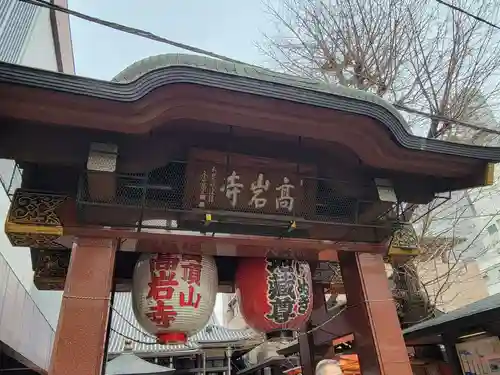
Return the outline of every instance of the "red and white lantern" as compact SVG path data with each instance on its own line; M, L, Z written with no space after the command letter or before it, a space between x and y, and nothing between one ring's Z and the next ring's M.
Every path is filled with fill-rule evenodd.
M210 318L214 308L218 286L218 278L216 264L213 257L204 255L170 254L142 254L135 267L133 278L132 303L135 316L140 325L149 333L156 336L163 343L185 343L188 337L193 335L205 327Z
M309 263L293 260L284 260L261 258L246 258L239 261L235 283L240 310L248 325L257 331L268 333L279 331L295 331L300 329L303 324L307 322L311 314L313 303L312 278Z

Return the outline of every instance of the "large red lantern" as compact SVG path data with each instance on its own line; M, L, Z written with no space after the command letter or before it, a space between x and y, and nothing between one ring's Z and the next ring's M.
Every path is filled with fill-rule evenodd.
M185 343L188 337L193 335L205 327L213 312L218 288L218 279L215 261L211 256L202 255L170 254L143 254L138 261L134 269L132 295L133 310L136 318L140 325L149 333L156 336L161 343Z
M311 272L308 263L294 260L283 260L260 258L246 258L240 260L236 274L236 291L241 313L249 326L257 331L268 333L299 330L304 323L309 319L312 309L313 301Z

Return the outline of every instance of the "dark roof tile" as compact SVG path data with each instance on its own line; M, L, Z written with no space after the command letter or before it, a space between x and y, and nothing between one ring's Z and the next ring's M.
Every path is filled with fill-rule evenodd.
M410 334L414 335L433 328L438 329L443 325L451 322L487 312L496 309L500 308L500 294L496 294L483 299L455 310L412 326L404 330L403 333L405 336Z
M133 343L135 353L184 351L195 350L201 346L208 344L227 342L236 342L259 337L256 333L250 329L240 330L233 330L220 326L215 315L212 315L209 322L206 327L189 339L187 345L165 345L155 344L153 338L141 328L134 315L131 302L131 293L115 293L113 308L119 313L113 311L111 319L111 329L109 341L108 353L117 354L122 352L126 340L125 336L138 341Z

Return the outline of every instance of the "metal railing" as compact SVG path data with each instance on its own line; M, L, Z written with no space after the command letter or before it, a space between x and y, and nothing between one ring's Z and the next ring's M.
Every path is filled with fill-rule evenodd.
M368 182L363 186L355 185L356 193L349 182L332 179L315 177L303 174L276 170L264 176L243 170L240 176L225 165L194 165L183 162L171 162L166 166L146 174L113 174L105 172L83 172L78 188L77 201L83 222L99 225L110 225L138 227L139 231L144 220L165 219L179 224L179 229L191 230L194 228L182 228L182 220L194 221L208 212L223 218L224 222L231 225L248 224L265 226L294 221L312 225L320 224L355 225L370 227L387 226L386 217L374 217L372 221L363 221L362 215L379 202L376 185ZM90 207L107 208L110 215L85 216L85 211ZM116 215L112 215L112 209L119 208L124 222L120 222ZM107 217L112 217L115 222L105 221ZM162 227L149 229L175 229Z

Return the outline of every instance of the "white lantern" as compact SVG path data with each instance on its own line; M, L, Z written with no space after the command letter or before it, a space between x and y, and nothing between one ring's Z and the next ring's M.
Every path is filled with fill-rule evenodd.
M152 254L146 253L141 255L134 269L132 293L132 303L135 316L140 325L149 333L156 336L163 343L185 343L188 337L195 334L205 327L213 313L218 287L218 278L216 264L213 257L204 255L172 254Z

